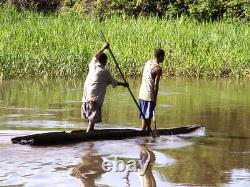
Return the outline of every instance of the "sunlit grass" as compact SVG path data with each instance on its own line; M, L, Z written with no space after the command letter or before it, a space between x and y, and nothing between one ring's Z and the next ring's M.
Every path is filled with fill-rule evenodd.
M113 17L100 24L99 20L92 17L83 17L75 15L44 15L32 12L19 12L13 7L4 7L0 9L0 78L35 77L78 77L83 75L87 70L87 64L90 60L92 56L102 45L102 41L100 35L100 30L103 30L120 65L125 74L131 76L136 76L141 74L145 61L151 57L155 48L162 47L166 52L166 59L164 63L164 76L170 76L214 77L229 76L237 77L244 76L250 64L250 24L239 22L228 22L224 21L218 22L199 23L193 20L186 20L181 18L174 21L162 19L140 17L136 19L120 17ZM111 60L108 65L111 70L116 73L114 64Z

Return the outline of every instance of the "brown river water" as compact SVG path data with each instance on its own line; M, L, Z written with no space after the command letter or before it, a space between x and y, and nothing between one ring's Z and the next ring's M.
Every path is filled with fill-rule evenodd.
M177 127L195 124L203 124L206 128L205 132L201 130L194 133L189 137L171 136L162 136L156 139L150 137L111 141L98 141L52 146L34 146L11 144L11 137L51 131L68 131L77 129L86 128L87 123L80 116L83 80L13 80L0 82L0 186L26 186L30 187L61 186L69 187L88 186L167 186L250 186L250 79L236 80L229 79L207 80L185 79L169 79L161 80L156 114L157 128ZM140 123L137 110L126 88L108 89L103 109L103 123L98 125L97 128L140 128ZM139 158L147 158L145 174L140 170L129 170L129 160L139 162ZM130 87L137 97L140 84L139 80L130 80ZM104 162L112 163L114 167L109 171L104 170L102 166Z

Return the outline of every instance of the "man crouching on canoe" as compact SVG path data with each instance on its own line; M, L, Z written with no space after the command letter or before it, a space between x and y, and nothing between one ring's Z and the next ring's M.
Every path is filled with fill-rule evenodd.
M153 115L153 110L155 109L156 105L160 78L162 74L162 69L159 65L159 63L162 63L164 59L165 54L164 50L160 49L156 49L154 53L154 58L146 62L143 73L142 81L139 94L139 104L141 108L142 112L144 116L140 116L142 120L142 130L148 130L147 127L150 127L151 121L151 119Z
M84 84L83 98L82 101L83 101L81 110L81 114L82 118L84 118L88 120L88 127L86 133L95 131L94 130L94 124L102 122L101 115L101 110L105 96L107 86L112 85L114 89L114 87L119 86L127 87L130 86L126 83L118 82L105 67L105 66L107 62L107 55L103 52L104 50L109 48L109 44L105 43L103 47L93 58L89 65L89 71Z

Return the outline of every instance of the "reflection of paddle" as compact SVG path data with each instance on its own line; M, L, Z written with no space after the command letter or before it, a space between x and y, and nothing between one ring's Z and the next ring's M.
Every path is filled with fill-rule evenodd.
M161 136L160 135L159 131L157 129L156 122L155 113L155 109L153 112L153 117L154 127L153 134L157 137Z
M124 83L128 83L127 82L116 60L116 59L111 50L110 47L108 49L114 61L117 68L118 69L121 76L124 82ZM139 109L140 113L144 120L146 120L146 119L142 111L140 106L139 105L132 92L130 88L128 87L127 87L138 109ZM157 137L154 135L150 126L147 127L147 128L153 138ZM103 32L101 30L101 35L104 42L108 42L107 41Z

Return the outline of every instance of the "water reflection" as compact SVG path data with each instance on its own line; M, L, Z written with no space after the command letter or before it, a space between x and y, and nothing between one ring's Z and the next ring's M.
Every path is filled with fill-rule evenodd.
M74 176L80 179L81 183L81 186L86 187L92 187L96 186L95 181L102 176L105 172L102 167L102 165L103 161L104 161L100 155L94 155L95 151L93 149L93 143L89 143L88 152L87 154L82 157L81 162L78 166L73 169L72 174Z
M153 172L153 166L156 160L156 156L153 151L148 148L143 147L145 146L140 146L140 152L138 152L138 157L128 161L123 161L121 156L117 161L117 157L113 160L111 165L113 166L110 171L106 171L103 167L104 161L111 159L104 156L98 155L94 148L94 144L90 143L88 149L88 153L82 157L80 164L75 167L72 171L72 175L79 179L82 186L86 187L90 187L106 185L111 185L111 183L106 184L101 182L97 183L98 180L107 172L113 172L113 177L117 177L118 173L123 175L122 179L124 180L125 186L135 186L134 184L133 177L138 177L140 186L145 187L156 187L157 185ZM120 183L117 183L116 186L124 186L120 180ZM120 165L124 163L126 165Z
M149 149L143 149L140 153L140 158L138 162L141 163L143 163L142 166L143 166L142 168L140 163L139 165L139 169L138 172L140 177L141 185L143 187L156 187L156 181L152 171L153 164L155 163L156 157L155 159L155 154Z

